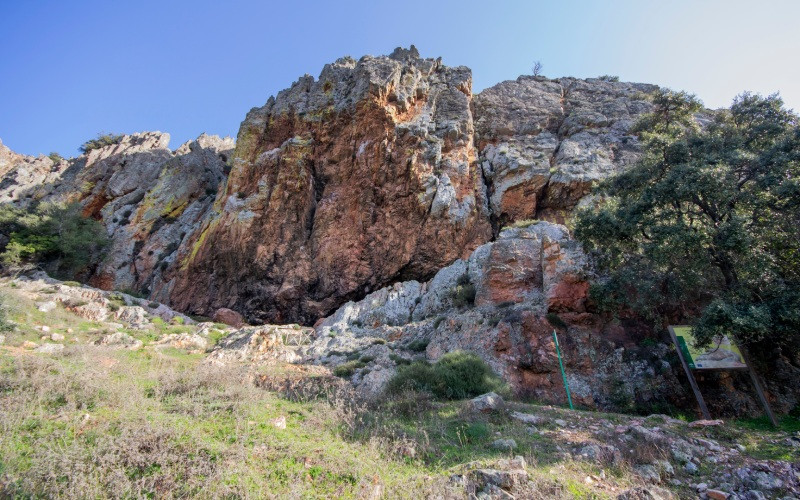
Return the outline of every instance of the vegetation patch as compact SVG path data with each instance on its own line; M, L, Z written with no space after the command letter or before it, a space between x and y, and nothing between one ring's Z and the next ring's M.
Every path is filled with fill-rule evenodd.
M432 364L422 361L399 367L398 372L390 381L387 387L388 393L396 393L408 390L429 392L439 399L460 399L472 397L492 391L506 393L507 389L503 381L496 375L486 363L474 354L458 351L447 354Z

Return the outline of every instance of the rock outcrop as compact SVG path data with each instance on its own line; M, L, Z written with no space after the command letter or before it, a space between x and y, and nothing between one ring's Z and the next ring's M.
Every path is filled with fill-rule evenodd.
M102 221L112 241L106 258L95 271L89 282L104 289L131 290L167 302L169 285L162 278L174 261L174 254L187 237L197 229L213 202L226 171L225 163L234 147L233 139L203 135L173 151L168 149L169 135L157 131L123 136L118 143L91 150L75 159L55 163L48 157L32 158L0 151L0 163L7 171L0 186L0 201L10 202L25 207L36 201L59 202L80 202L85 215Z
M591 183L622 169L636 158L637 141L627 132L637 117L651 108L645 96L657 86L590 79L527 77L500 83L473 96L469 68L444 66L440 59L422 59L414 46L381 57L343 58L324 67L318 79L307 75L260 107L250 111L241 126L235 148L232 140L203 135L171 152L167 133L149 132L124 136L115 144L98 147L73 160L17 155L0 144L0 201L26 206L36 201L80 201L86 214L104 222L113 243L106 259L93 273L91 283L102 288L131 290L184 311L207 316L228 308L252 323L313 323L345 303L397 282L431 279L439 270L495 238L502 226L529 218L563 222L589 191Z
M639 116L653 108L646 96L659 88L653 85L619 82L608 79L587 79L563 78L551 80L543 77L521 76L515 81L506 81L485 90L475 97L476 142L480 150L481 167L490 191L490 210L498 225L526 219L540 219L563 223L569 214L590 191L592 183L619 172L638 157L638 140L628 132Z
M587 306L590 271L586 256L564 226L543 222L502 230L496 241L480 246L466 259L457 261L441 270L429 282L408 281L374 292L358 302L349 302L319 324L316 339L308 350L309 360L336 366L355 351L364 350L383 369L394 369L398 363L385 360L407 350L409 360L422 345L423 359L436 360L448 352L463 350L478 354L509 382L515 393L545 401L562 403L565 395L552 336L554 330L559 330L572 394L576 403L590 407L611 408L635 404L646 405L686 396L670 364L657 359L667 355L669 347L661 343L647 349L648 355L641 355L634 345L623 346L632 336L616 321L591 312ZM364 370L371 375L377 367L365 364ZM373 347L376 339L383 339L386 344ZM376 392L377 388L367 386L368 392Z
M262 107L251 110L241 127L228 184L214 206L214 213L179 254L182 265L170 298L177 307L206 314L222 306L237 310L259 322L316 321L350 298L357 298L400 279L426 278L491 238L484 186L474 146L470 69L464 67L450 68L433 59L422 59L413 47L384 57L344 58L326 66L317 80L307 75Z

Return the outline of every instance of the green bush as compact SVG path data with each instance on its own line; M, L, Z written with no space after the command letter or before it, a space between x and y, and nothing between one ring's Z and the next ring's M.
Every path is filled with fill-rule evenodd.
M107 234L101 223L83 215L81 206L77 203L68 204L42 203L28 209L24 209L6 205L0 206L0 233L8 235L9 241L0 254L0 261L6 267L16 267L32 265L40 265L60 279L72 278L100 261L109 242Z
M97 138L88 140L78 148L81 153L86 153L95 149L98 149L103 147L120 143L124 136L123 134L117 134L99 133Z
M567 324L555 313L551 312L546 314L546 319L553 327L558 328L562 328L562 329L567 327Z
M597 78L600 80L608 82L619 82L619 77L615 75L602 75Z
M359 360L352 360L339 365L334 368L333 373L336 376L340 377L345 378L349 377L353 375L357 369L363 368L367 364Z
M388 393L400 393L407 390L422 391L429 392L439 399L460 399L477 396L489 392L507 392L505 385L484 361L474 354L461 351L456 351L445 355L435 363L431 364L423 361L404 366L399 366L397 374L388 382L387 389Z
M409 350L416 352L422 352L426 350L429 344L429 340L423 339L419 339L411 342L407 346Z
M451 295L454 306L458 308L472 306L474 302L476 294L476 290L474 286L471 282L469 276L465 273L459 278L455 287L451 291Z
M53 162L57 164L58 163L64 160L64 159L59 153L55 152L51 152L48 156Z

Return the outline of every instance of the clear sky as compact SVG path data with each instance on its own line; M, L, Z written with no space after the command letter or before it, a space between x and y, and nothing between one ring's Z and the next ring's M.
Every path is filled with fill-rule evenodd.
M245 113L308 72L316 77L324 64L345 55L386 54L398 46L416 45L424 57L442 57L446 64L472 67L475 92L499 82L529 73L535 59L543 63L543 75L589 77L605 74L617 75L623 80L655 83L696 93L709 108L725 106L744 89L768 94L779 90L789 106L800 111L800 0L600 0L442 1L438 0L340 1L137 0L133 1L0 0L0 139L15 151L28 154L59 152L66 157L76 155L79 144L101 132L165 131L171 133L173 148L203 132L234 136Z

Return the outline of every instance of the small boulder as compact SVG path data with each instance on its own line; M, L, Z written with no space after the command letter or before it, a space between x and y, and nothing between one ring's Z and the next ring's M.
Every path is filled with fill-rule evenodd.
M689 427L695 428L702 427L720 426L724 424L723 420L716 419L714 420L697 420L689 423Z
M170 334L166 335L153 344L157 347L172 347L190 352L203 352L208 347L208 341L203 337L194 333L182 333L178 334Z
M493 442L491 446L495 449L506 451L510 451L516 448L517 444L514 439L498 439Z
M675 494L665 489L653 486L646 487L636 487L624 491L617 496L617 500L672 500L678 498Z
M50 331L50 327L48 326L41 326L41 331L45 333L51 332Z
M286 429L287 424L286 422L286 418L285 416L281 416L276 418L271 421L271 425L279 429Z
M38 303L36 304L39 311L47 313L53 311L57 306L57 305L55 301L45 301L47 302Z
M6 339L5 335L0 335L0 344L4 344Z
M482 395L470 400L469 405L470 409L477 412L489 412L498 410L502 408L504 404L503 398L494 392L490 392Z
M34 349L40 346L36 343L31 341L24 341L21 345L22 348L27 349Z
M545 418L540 416L514 411L509 415L514 419L526 424L531 425L540 425L546 422Z
M34 349L33 351L48 354L53 354L64 350L64 345L55 343L46 343Z
M713 500L727 500L730 495L727 493L720 490L710 489L706 491L706 495Z
M53 333L50 335L50 339L57 342L62 341L66 338L65 337L63 334L57 333Z
M147 317L147 312L143 307L137 306L123 306L116 312L115 317L118 320L128 324L133 328L137 329L141 329L150 323Z
M116 349L125 349L136 350L140 349L143 345L142 341L138 340L123 332L116 332L112 334L106 335L96 342L95 345L110 347Z
M505 470L487 469L477 469L470 472L468 476L474 486L476 491L480 491L490 486L494 486L506 490L510 490L517 486L525 483L529 477L524 469Z
M213 322L222 323L238 328L244 326L244 319L242 315L237 312L227 308L218 308L214 313L212 317Z

